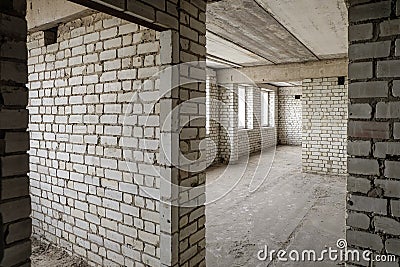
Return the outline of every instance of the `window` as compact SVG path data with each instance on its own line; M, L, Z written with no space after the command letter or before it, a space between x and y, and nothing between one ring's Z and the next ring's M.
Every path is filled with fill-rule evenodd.
M262 91L261 94L261 126L270 126L269 115L269 94L271 93L264 91Z
M238 89L238 127L241 128L245 128L246 126L246 100L245 102L246 96L246 92L245 87L239 86Z

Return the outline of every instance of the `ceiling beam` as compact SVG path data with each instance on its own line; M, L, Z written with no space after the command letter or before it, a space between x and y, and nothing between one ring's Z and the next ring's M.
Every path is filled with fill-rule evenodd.
M132 3L127 10L127 4L126 0L120 0L116 1L110 0L67 0L91 9L111 15L146 27L158 31L163 31L169 28L169 25L164 25L162 21L158 21L155 16L152 12L146 13L145 10L153 10L151 6L147 7L148 4L137 2L137 3L132 0L130 3Z
M300 81L304 79L311 78L337 77L342 76L347 76L348 72L348 58L343 58L341 59L323 60L300 63L296 63L273 65L269 65L250 67L246 67L238 69L223 69L217 70L217 79L219 83L258 83L281 82Z

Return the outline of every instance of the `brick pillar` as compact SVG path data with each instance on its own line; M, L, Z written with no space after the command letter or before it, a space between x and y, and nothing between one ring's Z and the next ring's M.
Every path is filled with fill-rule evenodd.
M386 253L400 255L400 164L399 160L400 152L400 97L400 59L400 43L398 37L400 33L400 1L367 1L351 0L349 10L349 96L350 100L348 130L349 143L348 148L348 200L347 239L350 247L369 249L382 254Z
M160 211L160 227L161 233L160 240L161 266L205 266L205 191L203 186L205 182L205 170L197 170L196 167L206 163L206 153L201 153L199 147L206 134L205 123L205 81L206 77L205 62L205 21L206 1L200 0L193 1L181 0L178 2L179 8L180 26L178 31L172 30L162 32L160 37L162 73L160 77L160 165L161 179L160 192L161 196ZM197 160L196 164L187 163L186 160ZM203 64L194 63L183 65L184 63L202 61ZM197 100L188 104L187 103L195 99ZM195 118L201 114L202 118Z
M31 232L31 221L29 217L31 209L29 194L29 181L27 176L28 168L28 157L29 137L27 132L28 120L28 112L26 108L28 100L28 94L25 85L27 81L27 56L26 45L27 29L25 17L26 2L22 0L6 1L0 2L0 34L1 38L0 45L0 216L2 220L0 234L0 256L4 255L3 261L0 260L0 266L29 266L29 259L31 252L30 236Z

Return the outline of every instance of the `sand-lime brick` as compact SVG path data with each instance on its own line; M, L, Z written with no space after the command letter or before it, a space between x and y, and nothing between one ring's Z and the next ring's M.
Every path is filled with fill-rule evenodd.
M398 1L349 1L349 16L351 37L349 41L349 96L350 104L348 130L349 148L348 171L351 175L348 180L348 199L347 204L348 214L347 225L350 229L347 233L347 239L349 247L365 250L369 249L379 254L392 254L399 255L399 223L398 200L400 192L399 180L400 168L398 161L399 150L396 124L399 118L397 96L399 71L399 63L396 59L397 53L396 47L399 30L399 14L395 12L399 5ZM371 27L378 30L362 34L356 34L355 29L371 29ZM357 182L358 186L354 186L356 181L366 181L361 184ZM367 225L367 216L372 223ZM393 265L398 266L398 262Z
M302 125L303 129L302 134L302 159L304 172L318 173L322 174L326 173L342 175L346 174L347 157L346 147L347 149L347 135L346 128L348 112L347 87L347 80L344 84L339 85L338 77L310 79L303 80L302 87Z

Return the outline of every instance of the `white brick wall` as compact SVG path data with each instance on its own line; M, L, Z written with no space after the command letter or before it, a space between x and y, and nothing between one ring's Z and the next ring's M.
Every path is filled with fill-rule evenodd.
M261 113L261 98L260 89L255 87L246 87L246 129L238 129L238 106L237 85L220 85L210 71L209 76L210 81L209 96L225 104L223 108L222 105L208 104L207 115L209 119L208 132L208 137L216 143L218 148L216 162L223 162L236 161L238 157L258 152L262 149L277 145L277 128L274 123L277 122L278 114L277 112L278 104L276 92L270 92L270 99L271 103L270 106L270 115L271 127L260 127ZM210 157L214 154L209 145L208 162L211 163L214 159ZM229 126L224 130L223 125ZM222 124L215 123L216 120ZM207 102L211 103L210 98ZM251 115L252 120L248 119Z
M31 221L30 217L31 209L31 201L29 195L29 180L27 176L29 169L29 162L27 151L29 147L29 136L26 130L28 126L28 111L26 107L28 100L28 91L25 86L28 76L26 62L27 56L26 49L26 32L27 24L25 19L26 1L2 1L0 12L0 33L2 41L0 47L0 63L1 67L0 74L0 97L1 101L0 116L0 126L1 130L0 141L0 214L1 221L0 246L0 266L29 266L31 250Z
M42 32L32 33L28 39L29 58L30 120L29 128L31 133L30 167L31 191L33 206L34 235L55 243L67 250L84 258L93 266L158 266L160 257L159 242L159 201L144 193L151 190L157 199L159 183L156 160L158 156L159 120L158 108L154 108L147 122L144 111L150 108L144 104L135 106L132 117L124 114L132 108L130 102L134 91L143 83L143 79L157 73L159 62L159 35L155 31L102 14L95 14L59 26L57 43L45 46ZM157 82L147 84L140 96L147 100L158 96Z
M212 164L215 160L215 162L219 162L220 160L218 156L219 152L219 140L220 136L219 115L219 106L212 99L219 100L219 89L217 83L216 74L214 70L208 69L207 78L206 89L207 95L206 104L207 112L206 110L207 122L207 138L209 138L207 149L208 149L207 160L207 164ZM214 142L214 145L211 144ZM216 155L216 157L213 156Z
M278 119L278 143L285 145L301 145L302 141L302 102L301 98L302 92L302 87L281 87L278 91L279 96ZM296 94L300 96L300 99L295 99Z
M344 85L338 85L338 77L332 77L334 78L310 79L303 80L302 89L302 114L303 134L302 153L303 171L306 172L327 174L327 173L343 175L347 173L347 113L348 108L347 89L347 80Z
M277 128L275 124L277 120L278 109L278 103L276 95L276 92L270 92L270 110L269 112L271 125L267 127L261 126L260 128L259 124L261 124L261 92L259 88L252 88L252 93L251 95L252 99L248 103L252 102L253 108L253 113L252 111L253 118L252 129L238 129L238 155L242 156L254 153L259 151L262 149L272 147L277 144Z

